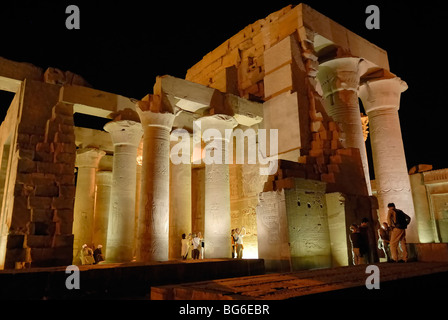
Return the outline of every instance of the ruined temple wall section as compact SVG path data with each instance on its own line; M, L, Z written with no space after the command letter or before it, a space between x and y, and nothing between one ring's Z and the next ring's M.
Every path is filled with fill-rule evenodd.
M5 255L7 247L8 233L9 230L8 223L11 211L10 200L14 193L14 185L17 168L17 160L14 156L16 148L18 117L20 103L22 95L22 87L21 85L8 109L5 119L0 126L0 210L0 268L4 267L5 259Z
M59 102L60 86L26 79L23 84L23 96L20 106L14 151L12 161L17 164L16 169L11 167L10 203L4 215L7 236L4 268L18 268L31 264L31 266L44 266L66 264L71 262L73 237L72 232L73 206L75 189L74 182L74 171L76 146L74 137L73 106L69 104Z
M226 41L217 48L209 53L200 61L186 72L186 80L212 87L227 93L227 83L232 81L238 84L239 95L246 98L250 95L260 97L264 97L264 86L263 82L264 74L264 50L289 35L293 33L297 26L298 10L289 6L269 15L266 19L261 19L246 27L241 31ZM227 72L226 69L236 65L237 71L236 78L231 79L232 73Z

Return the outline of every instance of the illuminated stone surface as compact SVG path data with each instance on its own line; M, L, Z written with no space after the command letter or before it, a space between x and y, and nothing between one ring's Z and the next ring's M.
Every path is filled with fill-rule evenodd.
M317 294L314 298L348 298L346 297L361 298L356 293L367 294L363 297L372 297L375 291L383 298L387 296L394 297L400 289L396 287L387 285L388 281L409 279L408 285L410 289L414 283L412 277L424 276L439 272L446 272L448 268L446 264L439 262L428 263L418 262L419 263L396 264L379 264L380 282L380 290L367 290L366 285L366 266L364 265L315 270L301 271L286 273L274 273L256 276L240 277L216 280L155 287L151 288L151 300L158 300L281 300L297 298L309 295ZM422 299L427 295L426 290L420 292L414 288L414 293L419 294ZM320 297L318 293L335 291L334 295ZM358 291L344 291L342 290L358 288ZM431 289L435 288L428 285Z
M141 124L133 121L125 120L109 122L105 125L104 129L110 133L114 147L114 154L110 200L108 225L107 230L107 250L106 261L115 262L126 262L131 261L133 257L134 235L135 209L137 153L137 149L140 143L143 132Z
M348 148L357 148L360 153L368 194L371 194L370 179L367 156L361 119L357 93L362 72L360 65L361 60L358 58L340 58L325 62L319 65L319 71L317 76L321 84L323 91L323 97L325 101L325 107L328 114L341 128L341 142L343 147Z
M137 241L137 260L142 261L161 261L168 260L169 248L169 201L170 197L169 192L170 188L169 184L170 180L170 133L174 119L174 115L169 113L157 113L150 111L142 111L138 109L144 131L143 139L143 147L141 192L138 234Z
M73 234L75 235L73 247L74 255L74 259L77 257L81 249L82 245L86 244L91 247L93 243L94 209L95 205L95 183L96 173L100 159L106 152L93 148L78 150L76 161L76 165L78 168L77 184L75 201L74 206L74 211Z
M209 159L213 157L213 161L205 164L205 209L204 226L205 254L207 258L231 258L231 244L229 240L231 229L230 198L229 169L228 160L226 156L227 145L229 142L225 135L225 129L233 129L237 123L232 117L223 115L215 115L213 116L201 118L201 130L211 129L215 130L213 137L209 137L210 140L205 142L205 157Z
M112 171L98 171L96 174L96 198L95 207L94 226L93 243L95 247L102 244L102 251L103 255L106 255L107 246L107 230L109 217L110 199L112 180Z
M192 230L192 186L191 182L192 177L191 158L192 141L188 132L183 132L186 134L178 139L178 136L172 136L171 145L171 152L187 158L188 162L173 163L172 159L170 163L170 206L169 229L169 259L181 259L181 235L184 234L188 237ZM175 145L177 148L173 149Z
M369 119L369 123L377 193L379 204L380 220L383 222L387 220L387 203L395 203L396 207L401 209L405 212L415 221L414 207L401 131L398 111L400 107L400 94L407 89L407 84L399 78L395 78L372 81L368 81L360 87L360 96ZM418 242L417 227L418 223L411 223L407 230L407 240L410 242Z
M129 261L134 256L140 261L156 261L179 257L180 233L201 232L204 236L206 257L230 257L230 228L247 227L244 256L264 258L270 269L283 269L347 265L351 259L347 239L349 223L359 223L365 214L372 218L372 229L383 219L386 202L393 202L414 218L408 232L408 241L447 241L445 172L410 170L412 185L409 180L398 118L399 99L404 83L390 71L386 52L304 4L284 8L251 24L210 52L187 71L186 80L166 75L156 78L152 93L138 101L92 88L82 78L67 71L49 68L45 71L31 65L0 58L0 89L17 93L0 128L0 184L1 218L0 265L7 269L60 264L66 264L84 243L116 247L105 256L114 261ZM279 130L278 156L283 162L275 173L265 177L259 174L260 164L226 164L204 163L203 153L222 161L227 138L199 142L193 150L197 152L192 164L170 164L170 134L173 127L194 131L194 121L202 119L202 129L214 129L222 135L225 128ZM106 132L95 129L76 127L73 114L93 116L122 123L126 117L142 124L144 133L142 142L117 142L118 136L127 132L132 126ZM105 204L109 187L99 172L95 183L96 162L106 152L111 164L97 169L114 171L109 209ZM74 173L76 150L97 150L91 165L79 167L74 210L75 186ZM365 143L368 133L371 138L376 181L369 182ZM362 115L357 102L361 96L367 116ZM141 167L135 167L136 160L141 162ZM105 241L106 228L110 234Z

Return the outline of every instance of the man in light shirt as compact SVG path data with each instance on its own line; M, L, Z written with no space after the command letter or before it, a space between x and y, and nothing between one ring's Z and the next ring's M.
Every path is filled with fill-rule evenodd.
M244 248L243 243L243 238L246 234L246 230L243 225L240 232L239 228L235 229L236 240L237 252L237 257L238 259L242 259L243 251Z
M199 250L201 242L200 238L195 234L193 234L192 244L193 244L192 258L195 259L199 259Z

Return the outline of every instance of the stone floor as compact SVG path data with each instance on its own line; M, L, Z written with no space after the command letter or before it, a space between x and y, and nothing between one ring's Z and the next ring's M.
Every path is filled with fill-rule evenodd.
M151 288L151 299L179 300L275 300L321 298L387 298L395 296L410 297L434 298L446 296L445 290L448 284L448 263L440 262L412 262L408 263L377 263L380 271L380 288L368 290L365 285L367 277L371 274L366 274L366 265L302 271L287 273L275 273L255 276L243 277L155 287Z
M8 299L49 300L56 299L60 300L83 299L89 300L108 299L149 299L151 287L178 283L202 281L216 279L265 274L264 261L260 259L203 259L195 260L157 262L89 265L79 266L80 288L68 290L65 282L72 272L66 273L66 267L35 268L16 270L0 270L0 300Z

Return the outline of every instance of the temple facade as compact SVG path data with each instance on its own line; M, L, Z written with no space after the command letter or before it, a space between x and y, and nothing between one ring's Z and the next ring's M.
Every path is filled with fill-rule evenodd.
M185 80L167 75L155 78L153 92L138 100L94 89L80 76L52 68L45 69L0 58L0 90L16 93L0 129L0 266L4 269L80 264L79 254L84 243L93 248L102 244L106 262L145 262L181 259L181 234L201 233L204 241L204 258L231 258L231 229L245 227L243 258L263 258L269 270L290 270L347 265L352 261L348 234L350 225L368 217L370 237L376 243L378 226L386 219L387 203L393 202L413 219L406 233L409 243L440 243L448 240L446 194L448 177L444 171L416 169L410 175L407 167L399 120L400 97L407 89L407 83L391 71L385 51L307 6L301 5L286 7L250 25L209 53L187 71ZM370 136L374 168L369 168L365 141ZM81 125L74 120L79 114L91 120ZM372 260L379 260L378 252L372 252ZM375 182L370 177L372 169L375 173Z

